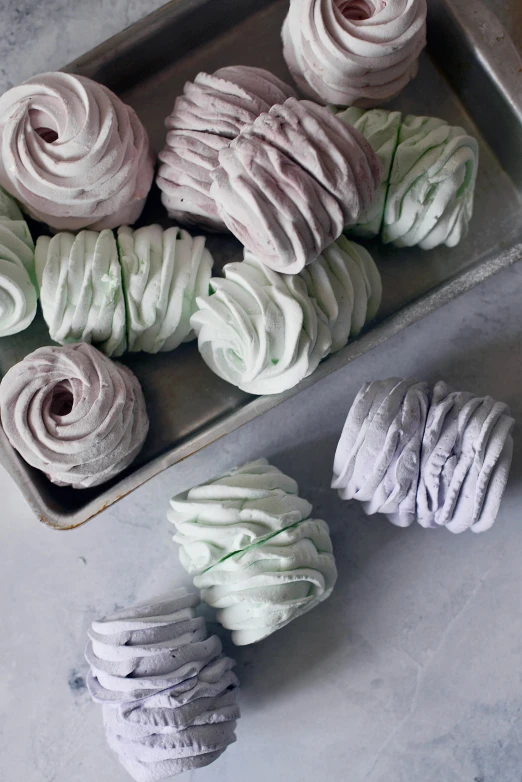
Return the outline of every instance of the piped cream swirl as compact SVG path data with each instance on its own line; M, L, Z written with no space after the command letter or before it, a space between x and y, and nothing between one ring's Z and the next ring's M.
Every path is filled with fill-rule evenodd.
M0 184L19 201L30 215L57 230L102 229L136 221L142 210L153 179L153 164L147 133L134 111L104 86L84 77L58 72L40 74L7 91L0 99Z

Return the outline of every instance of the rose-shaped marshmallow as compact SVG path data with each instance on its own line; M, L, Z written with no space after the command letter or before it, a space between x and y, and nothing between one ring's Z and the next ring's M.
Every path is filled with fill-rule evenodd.
M365 324L374 318L380 305L382 294L382 284L380 274L369 252L361 246L341 236L310 264L297 275L304 280L309 295L326 319L332 338L331 353L335 352L345 346L350 338L358 335Z
M135 222L142 210L153 179L153 164L147 133L134 111L104 86L84 77L57 72L41 74L6 92L0 99L0 184L17 199L32 217L46 223L56 230L102 229Z
M228 145L244 126L252 123L260 113L268 111L272 105L283 102L294 95L292 88L266 70L247 66L230 66L219 69L214 75L200 73L193 82L186 82L183 94L176 99L173 110L165 122L167 129L166 145L159 157L162 163L158 171L157 183L162 192L162 200L171 218L187 223L199 225L212 230L223 231L227 228L219 216L210 191L211 181L210 172L217 167L219 150Z
M88 685L94 701L102 704L107 741L125 768L137 782L157 782L182 772L207 765L217 759L235 739L236 722L240 715L237 703L238 681L232 670L235 662L222 654L221 641L215 636L209 637L204 618L195 616L200 597L181 588L173 594L117 612L106 618L92 623L85 656L91 667Z
M489 397L479 398L470 393L454 392L441 380L432 390L425 384L412 379L392 379L365 384L352 405L335 455L333 488L338 489L342 498L360 500L366 513L383 512L396 526L407 527L415 520L424 527L445 527L455 533L470 529L476 533L490 528L496 517L509 472L513 445L510 433L514 422L506 405L496 402Z
M328 527L326 522L310 518L312 506L299 497L297 484L262 458L228 472L221 477L173 498L169 518L178 529L174 539L181 544L180 559L183 565L194 576L194 585L201 590L202 599L217 610L218 619L224 627L231 630L234 643L242 645L258 641L279 629L300 615L310 610L331 594L337 575Z
M361 213L370 207L381 176L381 164L372 148L360 133L337 118L328 110L310 102L290 98L282 105L277 105L244 129L236 139L219 153L220 167L211 173L214 180L211 190L221 216L227 226L248 249L270 268L287 273L296 273L313 260L340 235L344 226L358 222Z
M27 224L14 200L0 188L0 337L17 333L27 328L35 317L37 304L37 294L34 264L34 244Z
M53 483L80 488L98 485L110 479L128 466L140 451L148 431L148 419L142 390L136 377L129 369L112 361L90 345L82 343L68 346L39 348L9 370L0 384L0 408L2 425L11 444L30 465L44 472Z
M300 89L307 95L321 102L342 105L372 106L396 96L417 73L417 59L426 42L426 0L308 0L291 0L289 11L283 26L282 35L286 62Z
M144 351L152 353L173 350L183 342L196 338L190 326L190 317L196 310L195 297L208 294L213 259L205 244L204 237L191 237L189 233L174 227L164 230L157 224L133 230L128 227L120 227L117 240L123 278L127 319L128 351Z
M307 293L305 283L298 277L280 275L268 268L246 251L244 262L227 264L224 268L224 278L211 278L212 295L197 298L198 311L191 317L191 325L198 337L199 351L210 369L225 380L252 394L269 394L278 393L290 388L312 373L330 349L331 337L324 318L320 314Z
M115 237L111 230L106 229L101 232L82 231L76 235L62 231L51 238L44 236L38 237L35 255L36 271L39 285L42 310L52 339L61 344L77 342L91 343L108 355L120 356L126 348L126 318L121 271Z

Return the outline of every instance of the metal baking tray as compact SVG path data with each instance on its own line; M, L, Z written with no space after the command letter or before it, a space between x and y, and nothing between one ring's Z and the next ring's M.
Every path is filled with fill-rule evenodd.
M480 162L474 213L469 236L454 249L443 247L430 251L384 247L377 240L366 243L376 260L383 279L384 298L378 319L366 333L320 365L314 374L289 391L277 396L251 397L213 375L200 358L195 341L168 354L127 354L122 360L136 373L143 387L152 424L145 447L133 465L117 479L94 489L75 490L53 486L43 475L23 462L0 431L0 459L21 489L39 519L54 528L69 529L78 526L160 472L310 386L501 269L522 258L522 62L515 47L495 16L478 0L429 0L428 48L421 58L419 75L390 106L409 113L438 116L468 129L480 142ZM224 65L241 63L264 67L289 80L282 54L280 28L288 6L288 0L174 0L65 68L106 84L134 107L147 129L156 153L162 148L165 136L164 121L184 83L202 70L211 72ZM0 341L0 373L36 348L51 343L40 313L27 331ZM210 236L208 241L219 269L223 263L241 258L240 244L229 236ZM169 225L157 191L153 190L140 224L155 222Z

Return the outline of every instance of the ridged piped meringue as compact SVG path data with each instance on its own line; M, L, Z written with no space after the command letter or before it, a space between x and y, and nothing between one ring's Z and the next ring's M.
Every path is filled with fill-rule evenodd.
M510 467L513 444L510 432L514 423L505 404L496 402L489 397L479 398L470 393L453 391L440 380L432 390L424 383L411 379L392 379L365 384L359 392L349 412L335 456L333 485L343 499L360 499L366 513L383 512L396 526L407 527L415 520L425 527L445 527L456 533L469 529L475 532L487 530L495 521Z
M165 121L166 127L170 129L210 132L229 139L235 138L245 125L249 125L262 113L267 111L275 104L281 103L290 97L296 97L293 89L267 70L246 66L230 66L218 70L212 75L202 72L197 75L194 81L185 83L183 94L176 99L173 111Z
M358 335L363 327L375 317L380 305L382 294L382 284L380 274L369 252L363 247L341 236L298 274L304 281L309 295L325 318L332 338L331 353L335 352L345 346L350 338Z
M34 244L27 224L14 200L0 188L0 337L17 333L27 328L34 318L37 306L37 292L35 282L34 255Z
M418 245L424 249L431 249L441 244L453 247L466 235L473 210L474 191L478 165L478 142L460 127L448 125L445 121L436 118L407 116L402 123L391 172L382 231L383 242L391 242L400 247Z
M223 278L211 278L212 295L197 298L198 311L191 317L191 325L197 335L199 351L207 365L219 376L250 394L275 394L292 387L313 372L321 360L328 354L331 344L331 337L324 318L318 315L318 311L307 293L305 283L298 277L280 275L265 266L246 250L244 262L226 264Z
M264 69L241 65L221 68L212 75L200 72L193 82L186 82L183 94L176 99L173 110L165 122L167 129L166 145L159 157L162 163L158 171L157 183L162 192L162 200L171 218L186 223L200 225L212 230L225 231L226 227L219 215L210 191L211 182L210 173L218 164L218 152L236 137L244 126L252 123L259 114L295 95L293 89L277 77Z
M332 592L337 576L328 527L324 521L310 518L311 505L297 496L297 484L263 459L259 459L172 499L169 518L178 528L174 539L181 543L180 559L185 568L194 575L194 585L200 589L203 600L216 609L218 619L224 627L232 631L232 640L238 645L254 643L276 631L327 598Z
M93 344L109 356L120 356L127 348L126 331L126 317L118 250L113 232L107 229L100 232L83 230L76 235L65 232L58 233L54 237L40 236L37 241L35 255L36 271L39 285L42 310L51 338L60 344L84 342Z
M93 699L102 704L107 741L125 768L137 782L157 782L188 770L205 766L217 759L235 739L235 726L240 715L237 703L238 681L232 670L235 661L223 655L221 643L217 636L208 636L205 619L196 615L196 608L200 601L198 596L180 589L170 597L163 597L118 612L92 624L85 656L92 669L87 683Z
M284 23L282 33L286 62L300 89L307 95L321 102L346 105L372 106L396 96L417 73L417 59L426 42L426 0L306 0L291 0L289 11Z
M146 131L134 111L104 86L85 77L58 72L38 75L7 91L0 99L0 184L19 201L30 215L57 230L102 229L136 221L142 210L153 179L153 163Z
M309 102L290 98L282 105L276 105L244 129L230 145L219 152L219 167L212 172L211 196L215 199L222 220L243 244L266 265L275 270L286 273L296 273L313 260L340 235L344 226L357 222L362 212L369 208L381 178L381 164L371 147L360 133L341 121L325 108Z
M11 444L30 465L44 472L53 483L81 488L99 485L121 472L133 461L144 443L149 424L142 390L136 377L129 369L112 361L90 345L81 343L74 345L40 348L9 369L0 384L0 406L2 426Z
M164 230L157 224L133 230L128 227L119 227L117 240L123 280L127 319L127 338L129 351L145 351L151 353L173 350L183 342L195 338L189 319L196 309L195 298L208 293L213 259L205 244L204 237L192 237L185 231L175 227Z
M310 503L298 496L298 487L296 482L262 458L232 470L217 478L172 498L168 519L177 527L174 539L180 546L179 554L182 565L191 574L202 572L237 551L265 539L281 529L308 518L312 510Z
M362 236L370 237L378 235L381 231L393 160L398 143L402 116L401 112L381 109L375 109L367 111L353 107L337 112L337 117L355 128L367 139L381 161L382 167L382 181L368 210L361 214L358 223L349 227L352 233Z
M359 223L349 228L351 232L367 236L380 234L383 242L392 243L400 247L417 245L424 249L431 249L441 244L453 247L466 235L473 210L474 191L478 165L478 146L476 140L459 127L449 125L443 120L430 117L406 116L403 120L400 113L377 109L367 111L351 108L337 113L337 117L357 128L368 140L383 164L383 181L369 212L361 216Z
M187 224L200 226L209 230L226 231L226 227L218 213L217 205L209 193L212 182L211 173L219 164L219 151L230 143L228 138L211 133L183 130L169 130L166 139L166 146L158 156L162 163L159 167L156 182L162 193L162 201L169 215L173 220Z

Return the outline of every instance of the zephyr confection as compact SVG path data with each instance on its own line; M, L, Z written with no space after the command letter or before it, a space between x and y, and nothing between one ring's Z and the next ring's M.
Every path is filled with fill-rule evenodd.
M286 62L299 87L307 96L324 103L343 105L373 106L396 96L417 73L417 59L426 42L426 0L299 0L291 0L289 11L283 26L282 35Z
M93 344L108 355L121 355L125 350L151 352L168 351L195 337L190 325L190 318L196 309L195 300L198 295L207 294L213 261L202 237L192 237L185 231L175 227L164 230L157 224L133 230L127 226L119 227L117 237L108 229L101 232L83 231L77 235L61 232L52 237L39 237L36 248L36 267L43 313L53 340L60 343L86 342Z
M34 264L34 244L28 226L15 201L0 187L0 337L17 333L27 328L34 318L37 306L37 295Z
M159 782L180 773L205 766L216 760L235 739L235 727L240 714L237 701L239 683L233 671L234 661L223 655L221 643L217 636L209 636L204 618L196 615L199 597L180 588L170 596L161 597L115 613L92 624L85 656L92 669L87 682L93 701L102 704L107 742L125 768L137 782Z
M259 459L172 499L169 520L178 528L174 539L181 544L180 559L185 568L194 575L194 585L201 590L202 599L217 610L218 619L224 627L232 631L232 640L238 645L251 644L266 637L325 600L332 592L337 576L328 527L324 521L310 518L311 505L297 496L297 484L263 459Z
M506 483L511 462L513 445L511 431L514 422L506 405L488 397L480 398L466 392L455 392L440 380L432 389L425 383L412 379L391 379L364 384L349 412L335 455L333 485L343 499L358 499L367 514L382 512L397 526L407 527L415 520L424 527L446 527L455 534L468 529L479 532L489 529L495 520Z
M380 306L382 294L382 284L380 275L372 256L364 247L348 240L345 236L341 236L320 254L317 259L303 269L299 275L305 282L309 296L315 303L326 320L332 339L330 351L333 353L345 346L350 338L356 337L364 326L374 318Z
M365 324L375 317L381 301L382 285L378 270L371 256L365 249L342 236L297 275L283 275L269 269L246 249L242 263L232 263L224 266L224 278L211 279L211 294L196 299L198 310L190 321L198 337L199 350L207 365L219 376L249 393L258 394L278 393L292 387L313 372L323 358L345 346L349 338L357 336Z
M296 273L313 260L342 233L343 227L358 222L361 214L370 207L381 178L381 164L371 146L359 132L340 120L325 108L309 102L290 98L282 105L276 105L244 129L232 143L219 152L219 167L212 172L211 196L215 199L221 217L231 232L266 265L277 271L292 274Z
M157 183L162 192L162 200L171 218L186 223L200 225L212 230L226 231L210 192L212 170L218 166L218 152L235 138L244 126L252 123L259 114L295 95L293 89L277 77L264 69L241 65L221 68L212 75L200 72L193 82L186 82L183 94L176 99L173 110L165 122L167 129L166 146L159 156L162 163L158 172Z
M290 388L313 372L330 350L331 338L327 324L308 295L304 281L298 277L278 274L265 266L247 251L243 262L226 264L223 278L211 278L212 295L197 298L198 311L191 317L191 325L197 335L199 352L210 369L225 380L252 394L275 394Z
M135 375L127 368L110 360L91 345L81 343L74 345L40 348L9 369L0 384L0 406L2 426L11 444L30 465L44 472L53 483L81 488L99 485L118 474L131 463L142 448L149 426L142 389Z
M21 203L27 213L57 230L102 229L135 222L141 213L153 179L153 162L146 131L134 111L107 88L85 77L58 72L38 75L7 91L0 99L0 184Z
M37 239L35 259L42 311L52 339L61 344L79 342L91 343L108 355L120 356L127 348L126 331L126 317L118 250L113 232L107 229L100 232L85 230L75 234L60 232L53 237L42 236Z
M418 245L424 249L431 249L442 244L453 247L466 235L473 210L474 193L478 164L478 142L460 127L448 125L445 121L437 118L408 116L403 120L391 172L382 231L383 242L391 242L400 247Z
M196 310L196 297L208 294L213 260L202 236L192 238L189 233L176 227L164 230L157 224L133 230L128 227L119 227L117 240L122 271L127 318L127 338L129 351L145 351L151 353L173 350L183 342L196 338L190 326L190 317Z
M364 111L352 107L336 114L339 118L353 126L365 136L383 164L383 180L371 207L349 231L371 237L380 234L383 242L392 243L399 247L417 245L424 249L431 249L442 244L453 247L466 235L473 210L473 203L478 164L478 146L476 140L459 127L450 125L438 118L408 116L402 119L400 112L391 112L380 109Z

